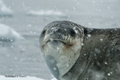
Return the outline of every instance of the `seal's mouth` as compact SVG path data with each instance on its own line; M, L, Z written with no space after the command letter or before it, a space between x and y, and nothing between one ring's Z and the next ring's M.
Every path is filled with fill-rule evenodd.
M75 38L74 38L71 36L70 35L66 36L61 33L61 37L60 34L58 38L58 34L53 34L55 35L51 34L45 35L43 42L44 40L43 45L43 47L49 45L50 49L51 48L53 47L53 48L57 46L58 47L62 45L65 47L73 45L74 41L75 43Z
M46 41L46 44L50 42L54 43L58 43L59 42L64 44L67 45L67 44L64 40L56 39L52 40L50 39Z

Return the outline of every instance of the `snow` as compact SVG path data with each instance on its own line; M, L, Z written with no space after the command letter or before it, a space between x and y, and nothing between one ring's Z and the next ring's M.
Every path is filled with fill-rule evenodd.
M3 80L45 80L43 79L42 79L34 77L26 76L28 77L10 77L0 76L0 79Z
M84 43L81 43L82 46L84 46Z
M57 49L58 50L60 50L58 46Z
M78 33L78 31L76 27L73 27L73 30L76 32L74 33Z
M9 41L17 40L24 39L20 34L15 31L15 30L8 26L0 23L0 40L11 40Z
M103 62L106 64L107 66L107 62Z
M103 41L103 39L100 39L100 41Z
M110 72L109 71L108 76L110 76L114 73Z
M18 77L20 76L16 77L7 77L0 75L0 80L46 80L44 79L43 79L35 77L28 76L26 77ZM57 80L54 78L52 79L50 80Z
M53 80L58 80L56 78L52 78L54 79L50 79Z
M13 15L13 11L11 9L6 6L2 0L0 0L0 16L12 16Z
M30 10L30 12L29 10L27 14L29 15L36 16L48 16L46 17L51 16L55 16L56 18L56 16L60 17L64 17L67 16L63 13L59 11L51 10L42 10L38 11Z
M91 34L88 34L88 37L91 37Z

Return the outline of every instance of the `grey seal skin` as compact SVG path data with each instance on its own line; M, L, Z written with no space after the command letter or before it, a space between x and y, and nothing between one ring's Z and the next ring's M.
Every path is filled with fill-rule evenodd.
M57 79L58 80L120 80L120 30L119 28L115 29L100 29L88 28L72 22L68 21L55 21L50 23L43 29L43 30L40 36L40 46L42 53L44 59L47 65L51 72Z

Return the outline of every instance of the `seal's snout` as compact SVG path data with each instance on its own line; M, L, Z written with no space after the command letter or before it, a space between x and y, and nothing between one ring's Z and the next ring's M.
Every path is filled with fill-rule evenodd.
M68 44L72 44L73 40L76 36L74 35L76 34L75 31L71 28L66 26L62 27L64 26L53 26L55 27L50 27L50 28L46 30L46 35L45 33L44 39L45 43L51 42L55 44L54 45L59 42L60 42L67 45Z

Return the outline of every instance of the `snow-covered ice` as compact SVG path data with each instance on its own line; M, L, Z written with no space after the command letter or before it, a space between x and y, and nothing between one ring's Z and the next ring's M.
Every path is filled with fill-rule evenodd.
M12 16L13 15L13 11L11 9L6 6L2 0L0 0L0 16Z
M52 78L54 79L50 79L53 80L58 80L56 78Z
M46 80L44 79L43 79L35 77L28 76L26 77L7 77L0 75L0 80ZM54 78L52 79L50 80L57 80Z
M63 12L52 10L42 10L38 11L30 10L27 14L27 15L38 16L48 16L46 17L50 16L55 17L53 16L57 17L55 16L61 17L65 17L66 16Z
M10 41L17 40L24 39L20 34L15 31L15 30L8 26L0 23L0 40L3 40L1 41L6 40Z
M45 80L43 79L42 79L34 77L26 76L28 77L10 77L0 76L0 79L3 80Z

